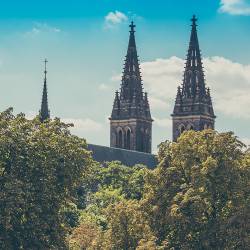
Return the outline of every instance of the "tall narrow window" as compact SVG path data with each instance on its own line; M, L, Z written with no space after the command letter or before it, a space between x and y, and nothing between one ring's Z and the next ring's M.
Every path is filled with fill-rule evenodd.
M121 148L122 148L122 133L121 129L118 133L118 147Z
M144 152L144 135L143 131L140 131L139 138L139 143L140 151L143 152Z
M185 126L184 125L180 125L179 127L179 131L181 135L185 130Z
M130 147L131 141L131 133L130 129L127 130L126 139L126 148L129 149L130 149L131 145Z

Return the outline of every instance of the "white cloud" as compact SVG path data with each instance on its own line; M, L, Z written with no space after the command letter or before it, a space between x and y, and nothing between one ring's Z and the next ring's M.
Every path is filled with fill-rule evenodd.
M111 12L109 12L105 17L105 27L108 28L112 28L119 24L123 22L125 22L129 19L128 18L125 14L121 12L116 10L117 11Z
M184 61L181 59L176 57L172 57L168 59L157 59L153 61L149 62L145 62L141 64L142 75L145 86L145 88L149 93L153 97L161 100L165 102L166 101L172 100L176 93L177 86L181 83L184 65Z
M82 119L78 118L62 118L61 121L68 124L72 124L75 126L70 128L71 132L72 132L75 134L79 135L83 133L92 132L100 132L103 128L103 124L101 123L99 123L89 118ZM29 120L31 120L35 118L38 114L37 112L33 111L28 111L26 114L26 118ZM50 118L54 119L54 115Z
M37 35L41 33L60 33L61 31L62 30L56 27L51 26L46 23L34 22L33 27L31 30L25 33L26 36L33 36Z
M122 74L115 74L117 75L113 75L111 78L111 81L114 82L121 81L122 77Z
M207 77L207 83L211 86L212 90L212 96L214 96L215 106L216 110L221 112L229 116L241 118L250 118L250 99L249 95L250 91L250 65L245 65L231 61L222 57L213 57L211 58L206 58L204 61L205 70Z
M164 110L169 107L169 103L168 103L165 101L156 97L150 96L149 99L150 107L155 110Z
M74 128L73 126L70 130L74 133L78 134L84 132L84 133L91 132L100 132L102 129L102 124L95 121L89 118L83 119L67 118L63 118L65 119L61 119L62 121L66 123L70 123L74 124Z
M172 126L172 120L167 118L162 118L164 119L153 117L154 123L156 125L159 127L166 128L170 129Z
M105 91L109 89L109 86L106 84L103 83L99 85L98 88L100 91Z
M248 0L221 0L220 3L220 5L219 12L226 13L233 15L250 15L250 1Z
M215 112L220 112L231 117L250 119L250 99L249 95L250 91L250 65L245 65L220 57L204 58L204 64L207 86L211 87L211 94L214 102ZM168 107L173 107L177 89L177 86L181 84L183 76L184 66L184 60L176 57L172 57L167 59L159 59L149 62L145 62L141 64L143 78L146 90L149 92L149 95L153 101L152 109L162 109L163 107L162 102L167 102Z

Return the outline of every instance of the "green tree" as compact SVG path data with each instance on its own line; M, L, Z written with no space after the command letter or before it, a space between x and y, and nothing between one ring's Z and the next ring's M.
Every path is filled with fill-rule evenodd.
M85 221L75 228L72 233L69 237L69 249L72 250L81 250L85 249L92 250L101 250L103 249L101 245L102 245L103 239L102 240L103 233L99 227L94 223L87 220L85 220Z
M105 211L107 207L111 205L125 200L125 196L121 194L121 189L103 188L96 192L89 195L89 205L82 211L80 221L84 221L86 220L94 222L100 227L104 230L107 228L108 219Z
M117 161L112 162L108 162L101 164L96 162L92 164L88 167L84 173L84 177L80 187L77 188L76 195L76 203L79 209L85 209L88 205L92 203L92 199L90 198L96 191L108 189L113 190L117 189L126 199L136 199L138 200L142 198L144 185L145 181L144 177L146 172L149 171L145 166L137 165L133 167L128 167L123 165Z
M248 237L249 237L249 199L249 171L250 165L249 154L244 153L244 145L231 133L220 133L210 130L199 132L191 131L183 133L176 144L167 142L162 144L159 155L160 165L156 170L148 174L145 190L145 197L142 202L142 206L147 213L150 224L153 231L158 240L158 244L163 246L167 249L246 249L249 245Z
M14 117L11 109L0 114L0 227L0 249L65 249L65 239L67 232L67 227L64 222L61 210L71 199L72 193L79 184L83 175L85 167L91 163L90 153L86 149L86 141L70 134L68 129L69 125L61 123L59 119L48 121L44 123L40 123L39 119L28 121L22 113Z
M136 249L141 244L141 250L143 245L154 245L155 239L151 231L150 227L142 210L138 201L134 200L127 200L109 206L106 210L108 221L108 228L103 237L102 249L111 250L121 249L126 250L131 250Z

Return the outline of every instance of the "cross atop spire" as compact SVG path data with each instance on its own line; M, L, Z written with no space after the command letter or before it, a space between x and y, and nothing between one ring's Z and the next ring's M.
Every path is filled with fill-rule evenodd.
M135 31L135 29L133 29L137 26L135 25L134 24L133 20L129 26L131 28L130 33L134 33Z
M41 109L39 113L39 115L41 122L43 122L48 119L50 118L50 112L48 106L47 88L47 64L48 62L46 58L44 61L45 66L44 75L44 80L43 93L42 98Z
M44 61L45 65L45 69L44 74L45 72L45 77L46 79L47 71L47 66L48 60L46 58Z
M192 22L192 26L197 26L196 22L198 21L198 20L194 14L191 20Z

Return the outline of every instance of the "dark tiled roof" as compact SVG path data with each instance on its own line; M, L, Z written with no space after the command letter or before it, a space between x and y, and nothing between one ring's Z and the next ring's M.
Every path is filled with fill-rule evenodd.
M93 159L98 162L103 163L101 162L119 161L123 164L127 166L133 166L137 164L142 164L148 167L149 168L155 168L157 164L157 160L155 155L140 152L108 147L104 146L89 144L88 149L93 152Z

